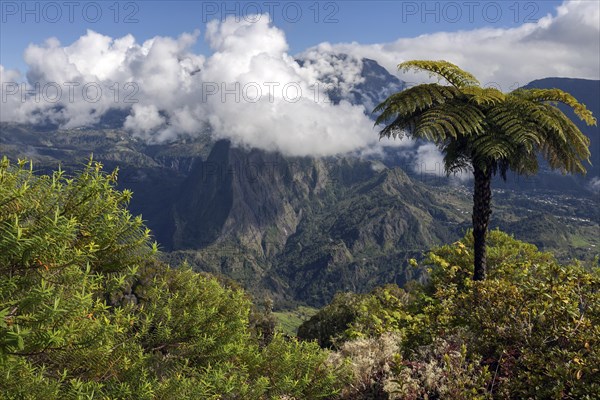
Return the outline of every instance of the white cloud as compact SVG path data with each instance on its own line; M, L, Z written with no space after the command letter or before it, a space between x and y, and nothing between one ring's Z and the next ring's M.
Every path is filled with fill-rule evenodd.
M432 175L440 177L446 177L447 175L444 168L444 162L443 155L435 144L429 143L418 146L416 151L416 155L413 167L414 172L421 175ZM472 172L460 171L450 175L451 180L457 180L463 182L472 179Z
M266 18L261 18L258 23L236 22L232 19L219 23L215 21L208 24L207 38L215 53L207 59L202 75L206 82L221 82L221 95L212 97L206 104L210 123L217 137L226 137L239 144L257 147L268 150L278 150L291 155L330 155L357 150L376 142L377 138L370 121L364 114L364 108L344 102L336 106L326 101L325 95L321 89L312 85L319 80L319 74L311 67L301 67L287 52L287 45L283 31L269 25ZM233 93L222 97L225 89L243 94L237 99Z
M600 47L600 1L566 1L558 8L555 16L545 16L536 23L530 23L514 28L507 29L497 28L484 28L467 31L451 32L440 32L422 35L414 38L401 38L391 43L364 45L358 43L324 44L319 46L347 53L376 60L390 71L395 71L398 64L404 61L414 59L442 59L455 63L462 68L475 74L483 85L494 85L506 92L526 84L533 80L552 76L600 79L600 59L598 55ZM402 79L409 81L423 79L423 76L403 75Z
M157 107L153 104L147 105L134 104L133 106L131 115L127 116L124 124L124 128L128 129L140 134L157 129L165 124L165 119L160 115Z
M377 144L377 136L363 108L343 101L338 106L329 102L324 87L315 84L328 72L341 73L349 84L358 80L361 72L357 62L340 62L334 66L309 64L301 67L289 53L284 32L271 25L265 16L257 21L228 19L222 22L214 21L207 25L206 39L214 52L208 57L190 52L200 33L184 34L177 38L156 37L139 45L131 35L116 39L90 31L69 46L63 46L54 38L41 45L30 45L25 52L25 59L29 66L27 75L31 90L34 82L41 86L41 99L30 98L22 105L20 93L11 94L1 119L22 122L40 122L45 118L69 128L95 123L109 108L132 109L123 126L140 137L152 142L171 140L180 134L195 135L210 130L216 138L228 138L238 145L282 152L289 155L311 155L324 156L356 151ZM44 88L49 85L59 85L63 96L56 102L48 101ZM7 71L2 74L4 82L11 82L16 74Z
M593 177L588 184L588 187L592 192L600 194L600 177L596 176L597 177Z

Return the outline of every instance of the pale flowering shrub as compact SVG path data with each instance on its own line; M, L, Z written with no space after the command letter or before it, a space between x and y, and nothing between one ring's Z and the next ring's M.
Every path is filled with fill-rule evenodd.
M485 366L481 367L479 358L469 359L465 344L455 338L446 339L438 338L430 345L421 347L411 359L403 360L397 365L394 371L394 378L389 380L385 388L390 395L389 399L403 399L407 400L426 399L487 399L491 397L486 388L490 378L490 374Z
M363 338L345 342L337 352L331 353L328 362L335 367L347 363L354 379L343 389L341 398L349 400L370 399L386 399L390 398L386 388L394 377L394 370L397 363L402 359L399 355L401 339L399 333L387 333L377 337Z
M485 399L490 398L486 388L491 376L486 367L480 367L480 359L469 359L466 348L456 337L451 340L437 339L432 344L419 348L412 357L406 358L401 357L401 336L397 333L390 333L376 337L366 338L345 342L339 350L330 355L329 360L333 367L347 363L354 377L342 392L341 398L347 400L370 399L374 400L401 399L409 400L426 399Z

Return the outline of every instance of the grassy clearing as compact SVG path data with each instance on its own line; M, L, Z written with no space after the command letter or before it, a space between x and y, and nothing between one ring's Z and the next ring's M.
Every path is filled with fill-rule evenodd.
M298 328L301 324L315 314L319 310L316 308L305 306L300 306L293 310L273 312L277 320L277 329L282 332L288 335L295 336Z

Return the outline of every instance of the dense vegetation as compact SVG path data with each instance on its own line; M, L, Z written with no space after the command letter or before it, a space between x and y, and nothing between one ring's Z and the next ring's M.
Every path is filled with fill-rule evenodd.
M493 398L594 399L600 392L600 272L598 263L586 265L559 265L551 254L538 252L535 246L517 241L501 231L491 231L490 236L488 280L473 282L473 240L471 232L461 241L433 250L423 262L430 275L429 283L408 285L405 290L392 286L377 289L366 296L349 293L338 294L332 302L300 327L299 337L318 340L322 345L332 347L359 360L353 388L347 398L363 398L364 392L379 393L384 398L420 399L425 398Z
M574 398L593 399L600 390L600 274L598 263L561 265L552 256L496 230L491 233L488 251L488 280L473 282L473 239L470 233L461 241L433 250L423 262L411 261L416 269L427 269L429 278L425 284L413 282L402 289L390 284L367 294L340 294L302 326L298 335L319 342L303 341L273 333L269 305L260 311L235 283L191 271L185 264L173 269L157 260L157 247L140 218L132 217L126 208L132 193L115 189L117 173L105 174L99 164L91 161L73 178L58 170L51 175L35 175L27 163L12 165L5 158L0 165L0 391L7 399L109 398L114 399L375 399Z
M113 189L117 173L105 174L98 163L90 162L78 176L69 179L60 170L49 176L36 176L25 162L13 167L5 158L0 166L0 391L8 399L108 398L113 399L202 399L323 398L336 394L342 382L342 371L324 366L327 353L314 344L277 336L265 338L262 321L251 320L251 302L241 289L221 284L214 278L196 273L185 267L172 269L156 261L156 250L141 219L132 217L125 207L132 193Z

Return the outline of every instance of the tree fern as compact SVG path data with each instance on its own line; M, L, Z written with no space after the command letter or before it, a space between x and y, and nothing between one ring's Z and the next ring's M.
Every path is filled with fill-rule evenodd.
M375 125L385 124L379 136L399 138L406 136L418 139L424 139L437 143L443 153L446 172L450 173L471 168L475 177L475 186L473 219L475 239L475 279L483 279L485 272L485 233L489 221L491 192L490 183L492 175L498 173L505 179L508 169L520 174L534 174L538 169L537 154L541 154L551 168L560 170L564 173L586 173L584 161L589 161L589 139L579 129L556 105L560 103L570 107L580 119L589 125L596 125L596 120L590 111L570 94L558 89L518 89L506 94L494 88L482 88L473 75L446 61L432 61L414 60L399 64L399 70L406 71L412 70L423 71L446 81L450 85L422 84L392 95L376 107L374 112L379 113Z

